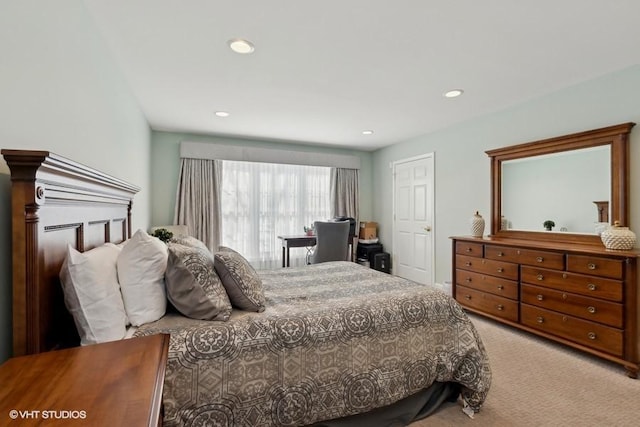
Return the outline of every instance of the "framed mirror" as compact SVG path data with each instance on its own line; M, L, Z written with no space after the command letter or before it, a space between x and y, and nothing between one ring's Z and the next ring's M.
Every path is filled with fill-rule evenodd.
M628 136L635 123L625 123L619 125L486 151L491 160L492 196L491 236L602 245L599 234L608 224L619 221L621 225L628 226L629 213L628 198Z

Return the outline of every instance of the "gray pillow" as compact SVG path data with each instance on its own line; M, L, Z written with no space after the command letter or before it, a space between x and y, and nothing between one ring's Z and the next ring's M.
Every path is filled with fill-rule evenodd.
M168 256L167 269L165 275L167 297L177 310L187 317L204 320L228 320L232 310L229 298L214 268L214 261L209 251L199 248L182 245L171 242L168 246Z
M230 252L235 253L241 256L238 252L231 248L224 246L222 246L222 245L218 247L218 251L223 252Z
M202 249L206 251L213 256L210 251L208 247L200 240L192 236L182 235L173 237L170 241L170 243L174 243L190 247Z
M261 280L253 267L249 264L247 260L235 251L221 251L214 255L215 261L214 266L233 305L244 310L260 312L264 311L265 307L265 298Z

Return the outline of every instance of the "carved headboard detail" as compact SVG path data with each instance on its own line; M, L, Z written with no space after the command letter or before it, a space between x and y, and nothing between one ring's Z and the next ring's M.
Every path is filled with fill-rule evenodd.
M131 209L133 196L139 191L138 187L48 151L16 150L3 149L2 153L11 172L13 314L13 356L37 353L65 346L76 345L79 341L73 321L64 304L62 292L58 277L68 244L80 251L88 250L108 242L118 243L131 237Z

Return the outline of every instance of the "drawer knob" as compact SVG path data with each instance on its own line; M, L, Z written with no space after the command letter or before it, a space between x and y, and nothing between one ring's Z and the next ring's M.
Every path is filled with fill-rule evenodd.
M504 310L504 306L502 304L498 304L497 307L497 308L499 311L503 311Z
M596 308L593 306L589 306L588 308L587 306L587 311L592 314L595 314L596 312Z
M473 280L469 277L464 280L468 283L471 283L472 281Z
M544 295L538 294L536 298L537 298L538 301L543 301L544 297L542 296Z
M499 267L498 269L497 267L497 272L500 273L501 273L505 270L503 268Z
M504 286L502 285L498 285L497 288L499 290L503 290L504 288Z
M536 260L538 263L542 263L544 260L544 258L540 256L536 258Z
M596 333L592 332L589 332L587 335L590 340L595 340L597 338Z
M542 281L544 278L545 277L541 274L538 274L536 278L537 278L538 281Z
M469 267L473 264L472 263L468 261L464 264L468 267Z
M471 247L467 247L466 250L466 252L470 253L471 251L472 253L472 248Z
M498 257L502 257L504 255L503 252L498 252L497 255Z
M597 288L595 284L591 283L590 282L587 286L588 290L593 291L595 291Z
M596 264L592 263L588 263L588 266L587 264L588 269L593 270L597 269L596 268Z
M537 323L541 324L544 323L544 318L542 316L538 316L536 319Z
M465 299L467 300L471 300L471 296L469 295L465 295Z

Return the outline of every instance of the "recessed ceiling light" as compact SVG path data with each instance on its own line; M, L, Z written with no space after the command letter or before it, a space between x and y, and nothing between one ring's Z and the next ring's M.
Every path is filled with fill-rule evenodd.
M363 130L362 133L364 135L371 135L375 132L372 130Z
M229 115L229 113L225 111L216 111L215 114L216 116L221 117L228 117Z
M239 38L235 38L228 41L229 47L235 52L241 54L248 54L252 53L255 49L254 45L250 41L243 39Z
M455 90L451 90L444 93L444 97L449 98L454 98L459 96L462 95L464 91L461 89L453 89Z

